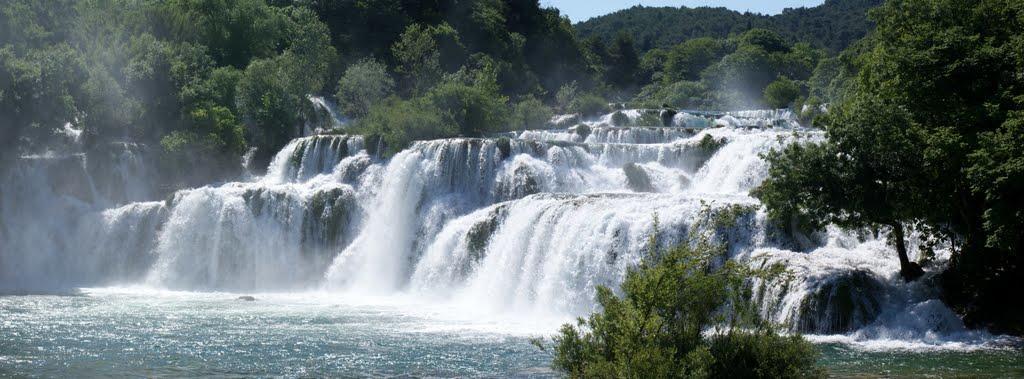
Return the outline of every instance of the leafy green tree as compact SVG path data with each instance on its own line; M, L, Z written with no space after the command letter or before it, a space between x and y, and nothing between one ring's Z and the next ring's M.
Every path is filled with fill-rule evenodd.
M233 113L237 113L236 102L236 90L244 72L231 66L223 66L211 70L208 77L204 78L201 82L184 86L179 93L179 96L185 104L197 104L205 102L210 102L229 108Z
M262 158L268 158L277 150L282 147L295 135L300 119L300 113L306 94L293 92L292 84L287 65L291 62L283 56L275 59L261 59L253 61L245 70L238 83L236 104L243 121L247 126L253 145L257 147Z
M808 81L810 95L825 102L839 102L845 94L851 92L850 88L858 71L853 62L854 56L851 52L844 52L838 56L822 59L816 67Z
M942 278L946 302L965 314L966 323L1014 333L1024 332L1021 299L1006 289L1021 287L1024 259L1019 217L1022 209L1019 174L1020 111L1024 108L1024 78L1004 73L1019 72L1024 65L1024 16L1024 4L1006 0L963 2L948 0L905 0L888 2L871 14L878 27L851 61L858 74L852 83L833 87L846 89L831 114L823 118L836 158L828 169L849 176L841 204L829 199L813 200L836 207L827 214L840 214L840 220L889 224L902 262L905 247L900 245L903 224L916 224L928 238L950 241L954 255ZM804 167L799 156L785 152L773 159L772 178L765 184L787 182L781 178L814 174L805 172L784 174L790 168ZM818 181L810 181L779 193L813 189ZM769 209L786 209L779 201L768 201Z
M481 78L476 82L468 84L458 80L446 80L431 90L424 96L426 102L439 110L446 121L455 126L461 135L477 137L506 124L507 116L507 98L499 94L497 85L492 76Z
M553 110L538 99L531 96L522 100L515 104L512 110L510 118L510 127L515 130L538 129L543 128L546 124L554 115Z
M600 96L595 94L583 94L572 100L568 108L571 113L581 114L585 117L591 117L598 116L609 111L609 104L607 100Z
M269 58L278 52L278 48L287 37L288 29L288 21L286 15L269 5L263 0L171 0L163 3L158 14L162 16L167 27L176 39L195 42L207 46L219 65L229 65L243 69L252 58Z
M1011 149L990 148L998 145L999 135L1013 135L1014 114L1024 108L1022 102L1024 77L1003 74L1020 71L1024 65L1023 52L1024 5L1014 1L961 2L933 0L889 2L872 15L878 25L869 51L861 57L859 81L864 87L856 91L873 93L893 101L894 105L907 110L922 136L924 147L919 156L925 168L918 174L924 184L912 189L927 199L928 206L919 208L919 215L942 236L952 240L958 248L943 280L947 301L966 313L966 322L1024 332L1024 302L1005 289L1018 287L1024 283L1019 271L1024 265L1023 245L1008 248L998 242L1016 240L999 238L1001 228L1016 225L1000 223L997 215L1021 212L1019 197L988 197L989 191L1006 188L1003 183L1014 183L1012 178L998 180L1001 175L969 175L993 169L1000 173L999 166L973 160L1001 150L1002 159L1012 162ZM997 180L988 182L975 182L984 177Z
M598 287L596 298L602 310L580 320L575 325L565 324L555 338L553 367L575 378L610 377L709 377L790 378L821 377L825 373L816 366L817 353L814 347L800 336L780 337L760 318L747 301L750 292L744 280L755 273L730 260L720 267L714 267L716 250L702 245L695 247L684 245L667 252L655 262L644 261L638 268L629 270L622 284L622 296L617 296L610 288ZM707 335L706 330L715 327L725 327L721 334ZM721 312L724 307L730 309L729 317Z
M609 63L608 71L605 73L608 83L618 88L623 89L637 86L637 74L639 67L639 59L635 48L633 39L627 34L620 34L613 42L607 52Z
M1024 245L1023 236L1020 231L1024 230L1024 200L1021 196L1024 191L1024 143L1024 111L1013 111L1000 129L980 135L979 149L971 153L969 158L973 165L966 171L968 179L973 182L972 191L985 197L986 208L983 212L983 227L987 232L986 246L1010 251Z
M924 145L908 114L890 103L867 95L836 107L824 117L823 124L828 126L829 146L805 148L793 147L765 156L771 164L770 176L755 193L768 208L771 215L780 220L799 219L800 224L816 228L832 223L851 228L888 226L900 263L902 276L908 280L916 279L923 273L920 267L909 260L905 239L905 224L919 220L918 209L926 206L919 192L906 190L924 185L918 173L924 169L921 154Z
M326 25L319 21L316 14L307 8L303 7L291 7L286 9L287 22L285 26L288 34L287 47L281 55L289 61L285 67L289 72L291 86L295 92L306 94L318 93L325 88L329 67L337 58L337 53L330 43L329 31Z
M702 82L696 81L680 81L665 85L656 83L644 88L637 96L637 101L647 105L647 107L655 108L665 106L689 109L701 109L710 107L710 102L708 89Z
M74 20L77 15L76 1L72 0L37 1L33 0L10 0L0 4L0 46L9 47L18 52L23 52L31 48L67 42L70 34L70 28L73 24L66 21Z
M772 32L762 29L754 29L743 34L736 38L737 48L701 73L702 79L714 96L719 106L730 107L753 107L764 106L761 102L765 88L781 76L785 76L793 80L802 81L808 78L823 55L820 51L805 44L788 45L782 37Z
M372 59L366 59L358 62L349 67L339 81L337 95L339 106L346 116L358 118L363 117L368 114L371 107L382 102L393 94L395 89L395 84L387 70L386 66Z
M789 52L790 48L789 44L783 37L776 33L766 29L759 28L750 30L742 34L739 38L740 44L744 45L757 47L769 53L784 53Z
M526 37L523 51L527 64L536 75L544 91L553 94L566 83L575 82L587 89L592 85L594 73L580 57L585 55L584 48L568 18L560 14L558 10L553 8L542 8L538 0L510 1L510 8L517 11L518 15L508 16L509 21L513 20L512 29Z
M641 57L638 72L638 85L645 85L662 80L664 67L668 57L668 51L663 49L651 49Z
M726 41L709 38L696 38L675 46L669 51L665 60L663 80L669 83L685 80L698 80L702 71L725 56L731 49Z
M359 1L322 1L304 2L305 5L313 9L330 30L330 36L336 51L343 52L356 58L369 57L389 58L391 47L407 27L418 18L433 23L439 18L437 7L425 6L407 6L408 2L401 0L363 0Z
M776 79L778 75L772 54L758 47L750 45L742 45L734 52L724 57L718 62L702 72L702 79L716 98L717 103L728 108L750 108L759 106L763 90L767 85Z
M501 95L492 69L471 72L462 71L458 74L446 76L444 81L428 91L424 95L407 100L403 100L393 97L385 102L372 106L368 115L357 122L357 131L383 138L391 155L409 146L413 141L461 136L478 137L508 124L507 98Z
M557 106L564 111L568 110L573 100L576 98L579 91L577 83L574 80L573 82L567 83L560 87L555 96Z
M34 50L23 56L19 56L9 47L0 48L0 122L4 125L0 130L0 163L36 143L45 143L57 128L79 117L87 69L81 57L69 45L61 44L42 49Z
M802 90L799 84L785 77L781 77L768 85L764 91L764 101L767 106L777 109L789 107L800 97Z
M399 39L392 47L392 53L398 64L396 70L403 78L403 88L416 94L420 94L439 82L444 74L456 71L465 57L465 52L458 35L454 28L447 24L443 24L435 26L425 26L418 24L409 26Z
M446 121L443 116L437 109L422 98L418 98L411 100L403 100L396 98L392 98L387 101L372 107L366 117L357 121L356 130L367 135L382 138L389 154L395 154L409 146L413 141L434 139L454 136L458 134L457 126Z

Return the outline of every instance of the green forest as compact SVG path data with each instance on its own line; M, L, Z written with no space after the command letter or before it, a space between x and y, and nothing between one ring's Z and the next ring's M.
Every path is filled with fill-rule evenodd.
M677 45L646 51L636 42L644 33L620 33L607 42L600 38L588 38L555 9L541 7L538 1L442 1L434 3L391 0L319 2L305 1L224 0L144 1L140 0L38 1L14 0L0 5L0 107L4 120L4 159L48 145L66 122L83 132L87 147L100 148L109 141L133 141L160 147L167 186L176 188L208 181L236 170L239 157L252 147L262 163L298 133L301 126L319 119L307 96L332 96L363 133L382 137L393 153L414 140L542 126L553 113L568 112L590 115L607 111L610 101L634 106L718 109L827 102L830 75L838 66L814 30L797 28L780 32L750 27L740 17L734 21L736 32L709 31ZM868 24L864 21L847 24L853 36Z
M1024 285L1024 2L1017 0L829 0L819 7L788 10L773 17L715 8L632 8L574 25L556 9L544 7L538 0L342 0L7 0L0 5L0 164L54 146L66 124L81 131L85 149L101 150L113 142L132 141L157 150L163 188L179 189L239 175L242 154L253 150L258 167L320 117L309 96L330 97L352 124L343 132L362 134L383 142L385 156L396 153L414 141L458 136L479 137L502 131L544 128L555 114L601 115L618 108L662 108L718 111L760 108L791 108L805 124L826 131L827 142L792 145L766 155L771 174L753 195L765 204L770 218L783 229L819 230L829 224L888 234L906 281L917 280L928 266L929 249L942 242L954 247L951 262L934 284L968 325L1016 335L1024 334L1024 298L1014 291ZM706 273L710 264L695 251L672 251L664 265L646 265L630 272L622 299L603 289L598 300L607 312L563 329L556 352L556 367L579 377L682 372L728 378L731 367L706 358L717 348L779 364L763 376L820 376L811 366L779 363L812 353L802 340L779 337L765 325L766 343L745 341L742 335L707 339L699 332L712 323L712 311L731 299L711 296L689 313L677 314L679 297L661 296L661 291L736 294L736 273L677 275L679 271ZM674 363L632 371L624 345ZM644 335L616 336L630 325L660 324L664 320L674 321L647 340ZM912 233L926 240L917 263L910 260L906 241ZM687 278L666 287L649 283L659 277ZM637 344L610 346L612 340Z
M833 53L839 52L866 35L873 25L867 16L867 10L882 4L883 0L827 0L821 5L808 8L788 8L778 15L765 15L754 13L742 13L724 8L652 7L636 6L578 23L575 27L582 39L598 38L608 44L620 33L624 32L636 39L640 53L657 48L666 49L688 40L705 37L724 38L756 28L768 29L792 41L806 42L817 48L823 48Z

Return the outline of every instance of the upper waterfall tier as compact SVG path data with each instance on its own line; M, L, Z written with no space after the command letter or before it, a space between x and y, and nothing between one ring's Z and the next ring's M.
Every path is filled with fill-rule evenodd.
M336 135L317 135L295 139L288 144L277 153L271 162L265 180L278 183L307 180L319 174L331 172L342 159L365 150L365 139L360 136Z

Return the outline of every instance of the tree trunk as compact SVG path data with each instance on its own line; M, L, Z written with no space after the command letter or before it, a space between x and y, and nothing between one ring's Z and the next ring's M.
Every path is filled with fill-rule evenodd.
M925 273L918 263L909 261L905 240L905 233L902 223L896 222L891 225L892 227L893 238L900 262L900 273L904 280L909 282L917 279Z

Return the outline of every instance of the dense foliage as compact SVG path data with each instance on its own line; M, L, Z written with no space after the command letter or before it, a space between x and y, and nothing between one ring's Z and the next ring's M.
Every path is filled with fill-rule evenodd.
M86 149L102 149L111 141L141 142L159 150L167 184L172 186L210 182L239 169L239 156L255 147L257 162L265 163L274 152L300 133L304 126L320 119L308 97L318 95L335 96L346 117L360 119L359 126L374 133L396 130L394 125L373 124L403 117L437 119L416 128L437 127L427 131L404 130L386 138L398 150L412 139L472 135L507 126L509 109L520 103L518 125L537 125L546 107L524 108L527 104L554 100L554 94L568 82L591 94L598 79L568 21L554 9L541 8L538 1L444 1L428 4L412 1L383 0L322 2L249 0L93 1L12 1L0 3L0 114L3 122L0 163L20 154L68 148L59 144L61 132L81 130ZM430 115L402 116L388 113L411 108L434 113Z
M752 29L746 32L724 39L701 38L690 40L666 50L652 50L641 60L646 63L644 69L651 81L638 83L645 84L633 101L638 106L652 107L665 106L696 109L726 109L767 107L784 108L803 102L810 94L810 82L821 62L825 62L826 52L812 47L806 43L790 43L780 35L767 29Z
M564 325L554 340L554 367L574 378L663 378L674 377L745 378L798 378L823 376L823 371L816 366L817 350L800 336L780 336L758 316L755 309L749 302L748 277L759 274L730 260L720 267L714 266L716 250L703 245L695 247L684 245L666 252L654 262L646 262L628 272L622 286L622 297L605 287L599 287L597 298L601 311L579 320L577 325ZM718 328L717 332L708 335L709 328Z
M830 222L859 227L885 227L899 254L905 278L920 276L920 269L908 261L904 238L910 225L932 241L921 251L926 257L936 241L947 244L954 250L950 265L942 277L945 301L964 314L968 324L1021 334L1024 330L1024 299L1013 291L1024 283L1024 99L1024 3L1012 0L989 0L970 2L947 0L891 0L871 14L879 27L860 47L830 64L834 78L849 82L829 84L837 103L819 120L830 140L819 145L789 148L768 155L772 173L757 194L777 219L795 218L810 226Z
M637 105L715 108L764 105L764 87L784 76L802 90L795 104L806 98L811 72L824 53L796 40L813 41L810 34L774 33L748 26L641 55L648 47L636 44L636 33L619 33L608 38L580 39L567 18L536 0L413 1L407 0L315 1L302 0L36 1L16 0L0 3L0 114L3 124L0 163L16 155L68 147L55 145L66 132L81 130L86 149L101 149L112 141L135 141L159 151L165 189L217 180L239 170L239 156L255 148L254 167L262 167L278 149L304 130L325 125L310 96L334 97L345 117L353 120L357 130L382 136L393 152L417 138L477 135L499 129L540 127L551 112L573 112L590 116L608 111L609 99L620 102L635 98ZM414 109L432 111L439 128L400 131L385 122L422 116L389 114ZM854 36L862 26L835 28ZM791 92L772 93L772 105L782 105L776 95L791 96ZM786 12L822 12L818 8Z
M742 13L724 8L652 7L636 6L579 23L575 26L583 38L596 37L608 43L621 33L625 32L638 42L641 53L658 48L667 48L689 40L701 38L723 38L757 28L769 29L787 38L791 43L801 41L835 52L842 50L865 35L871 28L871 23L866 17L866 11L881 4L883 0L827 0L821 5L809 8L786 9L781 14L770 16L751 13Z
M372 59L367 59L358 62L348 67L338 83L338 89L336 96L339 106L346 116L358 118L364 117L372 107L379 104L388 97L394 94L395 83L388 71L386 66Z
M177 178L202 183L239 168L238 157L250 146L258 147L266 157L293 137L307 107L306 95L319 92L326 84L329 63L337 58L324 25L308 7L273 7L261 0L214 1L210 0L140 1L40 1L12 0L0 4L0 102L5 160L15 154L49 148L64 124L81 131L86 149L103 149L109 141L134 141L160 147L169 183Z

